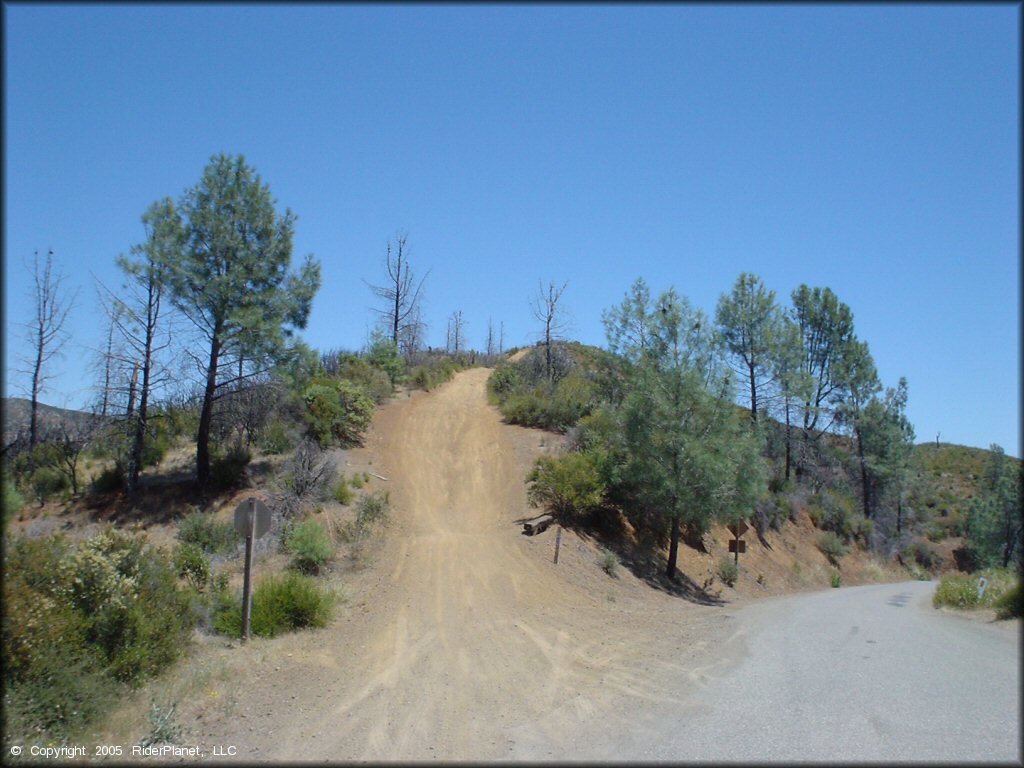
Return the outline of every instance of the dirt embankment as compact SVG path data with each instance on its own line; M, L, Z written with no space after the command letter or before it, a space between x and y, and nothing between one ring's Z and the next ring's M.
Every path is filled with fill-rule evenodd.
M394 518L384 541L337 621L326 630L253 643L230 651L232 669L247 671L232 681L214 686L180 713L192 741L203 746L235 745L239 759L284 761L544 759L557 754L591 753L619 730L643 727L632 714L640 703L681 706L712 670L700 667L704 651L721 645L730 635L728 608L698 606L649 588L620 568L620 578L609 578L595 564L595 548L566 532L557 566L553 561L555 530L528 539L515 521L537 513L528 507L523 479L533 457L550 447L550 435L506 425L485 398L486 369L466 371L436 391L394 401L379 412L368 443L375 465L388 480Z

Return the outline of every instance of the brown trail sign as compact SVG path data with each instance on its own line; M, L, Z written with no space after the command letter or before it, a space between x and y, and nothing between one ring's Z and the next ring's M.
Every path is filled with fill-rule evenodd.
M750 528L746 522L740 521L737 523L732 523L727 526L728 530L734 535L735 539L729 542L729 552L735 553L734 561L738 566L738 557L740 553L745 553L746 549L746 542L741 540L742 535Z

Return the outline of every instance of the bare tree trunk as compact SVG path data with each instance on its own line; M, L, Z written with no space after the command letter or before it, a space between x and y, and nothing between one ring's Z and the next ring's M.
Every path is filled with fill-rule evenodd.
M65 302L62 296L61 286L64 276L52 272L53 253L50 249L44 263L40 264L38 250L34 255L32 268L34 281L33 296L35 317L27 326L34 356L28 361L30 378L30 402L29 449L34 449L39 439L38 420L38 401L48 377L46 371L47 363L58 353L66 339L64 327L68 314L74 303L74 295Z
M666 572L667 578L673 582L677 581L677 563L681 526L680 516L674 514L670 522L671 527L670 532L670 544Z
M868 475L861 432L859 428L855 428L855 433L859 463L862 488L862 504L864 517L869 520L871 516L870 491ZM897 531L899 531L899 518L897 518Z
M546 293L541 285L532 305L533 314L536 319L544 324L543 338L545 349L545 373L549 384L553 383L552 342L560 334L564 327L559 311L559 301L567 286L567 282L558 287L552 281L548 286Z
M785 479L788 483L791 477L791 443L792 439L791 430L791 424L790 405L788 391L784 391L785 436Z
M130 382L129 392L129 396L126 415L127 419L132 419L134 415L137 393L137 386L140 367L138 362L133 362L133 370Z

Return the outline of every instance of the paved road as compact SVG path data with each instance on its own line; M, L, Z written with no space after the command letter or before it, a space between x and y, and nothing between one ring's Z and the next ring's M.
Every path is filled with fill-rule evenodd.
M722 652L724 669L713 670L691 705L676 713L647 714L635 735L620 742L607 757L638 760L705 761L998 761L1021 762L1020 719L1020 623L985 624L934 610L929 603L935 586L927 581L847 588L766 601L737 611L737 631Z

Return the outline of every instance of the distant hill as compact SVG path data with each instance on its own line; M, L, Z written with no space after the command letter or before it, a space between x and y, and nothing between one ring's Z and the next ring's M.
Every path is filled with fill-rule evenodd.
M30 423L31 401L23 398L4 397L2 401L2 443L5 448L15 441L20 433L27 435ZM45 434L48 430L59 428L61 424L66 424L73 434L85 429L94 423L98 417L88 412L65 409L38 403L38 423L40 431Z

